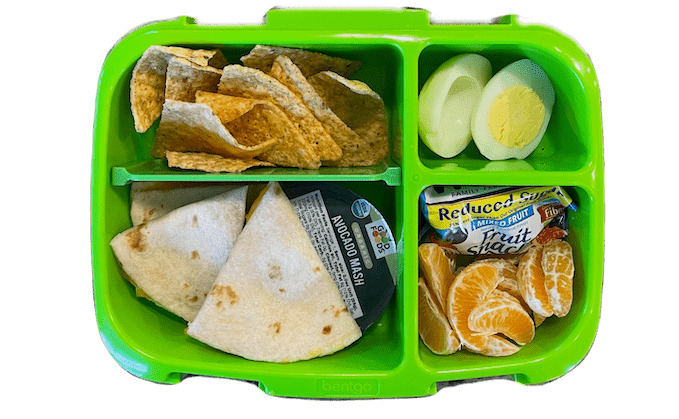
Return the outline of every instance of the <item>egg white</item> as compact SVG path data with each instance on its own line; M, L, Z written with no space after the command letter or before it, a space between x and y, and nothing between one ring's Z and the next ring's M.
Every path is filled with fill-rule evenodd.
M461 54L448 60L438 67L423 86L419 96L419 133L422 140L433 152L442 157L449 158L454 157L465 149L472 140L471 120L473 111L480 97L483 88L490 78L492 73L491 65L488 59L477 54Z
M554 89L546 73L535 63L528 59L522 59L507 66L501 70L485 85L480 98L472 115L471 130L473 139L482 155L491 160L504 160L512 158L523 159L529 156L538 146L546 130L550 120L555 98ZM524 147L508 147L497 141L490 131L488 119L491 106L497 97L510 88L516 86L524 86L534 91L544 105L545 113L541 126L536 136Z

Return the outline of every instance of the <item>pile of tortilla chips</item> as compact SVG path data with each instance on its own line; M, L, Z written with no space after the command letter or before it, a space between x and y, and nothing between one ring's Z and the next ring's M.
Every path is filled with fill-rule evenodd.
M220 50L194 50L178 47L152 46L147 49L134 68L131 84L131 106L137 132L145 132L160 117L151 153L154 157L167 159L169 166L211 172L239 172L253 166L275 166L316 169L322 166L371 166L388 155L388 136L385 107L382 98L362 82L347 78L360 68L361 63L305 50L257 45L241 59L243 65L229 64Z

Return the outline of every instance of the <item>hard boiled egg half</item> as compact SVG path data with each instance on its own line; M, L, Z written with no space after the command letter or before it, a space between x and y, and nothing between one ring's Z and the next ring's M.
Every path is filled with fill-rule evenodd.
M438 67L425 83L419 95L419 133L422 140L432 151L442 157L447 158L453 157L462 152L472 140L472 113L481 96L482 91L492 74L491 65L488 59L477 54L462 54L449 59Z
M539 66L529 59L522 59L503 68L486 84L472 114L471 131L473 139L482 155L490 160L523 159L530 155L538 146L547 128L551 115L555 99L555 93L549 78Z

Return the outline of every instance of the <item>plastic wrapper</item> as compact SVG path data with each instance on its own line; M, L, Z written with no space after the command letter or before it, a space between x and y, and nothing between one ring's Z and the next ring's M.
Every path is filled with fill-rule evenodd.
M515 254L525 252L534 240L542 241L551 238L561 238L567 234L567 211L577 210L576 204L560 186L523 187L481 186L430 186L423 191L420 197L421 221L420 242L434 242L466 255L503 254Z

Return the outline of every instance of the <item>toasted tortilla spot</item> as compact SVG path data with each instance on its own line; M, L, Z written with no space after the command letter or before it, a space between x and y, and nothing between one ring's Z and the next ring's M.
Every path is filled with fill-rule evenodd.
M276 265L272 265L274 266L269 266L269 273L268 275L270 279L275 279L279 280L282 279L281 267Z
M328 325L324 327L322 331L323 334L326 335L331 333L332 327L331 325Z
M129 231L126 235L128 246L133 250L140 252L144 252L146 249L146 236L141 230L145 226L141 225Z
M195 251L192 251L191 255L191 259L200 259L200 256L198 251L194 250Z
M252 159L242 160L235 158L227 158L213 154L188 152L186 153L167 151L166 156L169 167L177 167L183 169L187 169L200 170L206 172L217 173L221 172L238 173L252 167L263 166L275 166L271 163Z
M189 298L190 297L186 296L188 301L192 303L194 303L198 301L198 296L194 296Z
M281 328L281 324L280 322L276 322L268 326L271 327L274 329L274 333L276 334L280 333Z
M258 69L264 72L269 72L275 59L280 55L286 55L299 67L306 78L321 71L329 70L342 75L348 77L361 68L362 63L358 61L347 60L342 58L329 56L324 54L307 50L294 48L288 48L263 45L257 45L246 55L241 57L241 60L245 66Z
M279 291L281 292L285 292L285 289L284 288L280 288Z
M214 296L218 301L217 305L219 306L219 302L224 301L228 302L229 304L233 305L239 302L240 298L231 286L225 286L217 284L211 289L210 295Z

